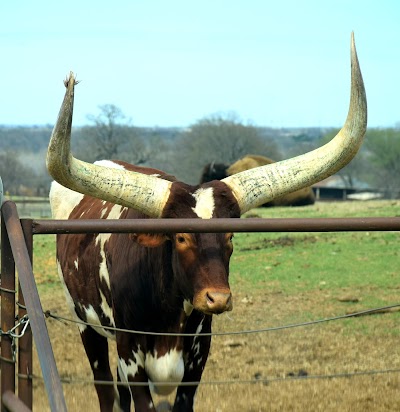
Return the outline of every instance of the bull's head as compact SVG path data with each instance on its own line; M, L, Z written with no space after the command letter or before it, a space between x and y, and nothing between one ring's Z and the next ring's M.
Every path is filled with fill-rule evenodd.
M232 191L239 205L242 214L250 209L258 206L275 198L313 184L335 173L350 162L360 147L366 130L367 118L367 105L363 81L352 35L351 48L351 94L350 105L345 125L329 143L311 152L283 161L245 171L222 180ZM150 176L117 169L110 169L80 161L70 155L70 139L72 119L75 79L72 72L65 83L67 88L58 119L52 134L47 157L47 167L53 178L61 184L76 191L140 210L150 216L161 217L170 194L172 183Z
M366 130L367 120L367 105L363 81L352 35L351 42L351 94L348 115L344 126L330 142L315 150L293 158L244 171L221 180L193 187L180 182L172 182L153 176L125 170L121 168L110 168L84 162L73 157L70 152L70 145L75 79L72 73L65 82L66 92L48 149L47 166L50 173L56 181L72 190L137 210L151 217L197 217L204 218L237 217L249 210L282 196L318 182L335 173L351 161L360 147ZM193 304L200 310L207 312L214 302L218 302L214 314L231 308L229 287L227 281L227 268L231 251L229 236L217 235L214 245L219 245L219 252L224 251L224 257L219 257L213 262L220 262L218 270L222 280L217 288L211 289L199 285L198 291L194 293ZM178 255L183 250L181 268L192 263L187 260L191 250L199 250L195 248L199 241L194 235L180 234L173 238Z

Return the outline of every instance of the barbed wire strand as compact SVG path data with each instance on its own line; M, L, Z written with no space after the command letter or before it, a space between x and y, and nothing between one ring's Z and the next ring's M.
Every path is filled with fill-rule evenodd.
M268 384L278 382L287 382L299 380L322 380L331 379L350 378L366 376L387 374L400 373L400 368L394 368L390 369L374 370L336 373L323 375L301 375L274 377L270 377L253 379L242 379L219 380L184 382L151 382L152 385L159 386L171 386L175 387L180 386L217 385L248 384ZM125 382L109 381L95 380L80 378L71 378L63 377L60 379L63 384L77 385L102 385L107 386L111 385L124 386L138 386L143 387L151 384L148 382ZM44 381L43 377L37 375L31 374L30 375L18 374L20 378L42 381Z
M330 379L351 378L365 376L400 373L400 368L394 368L390 369L373 370L350 372L345 372L322 375L296 375L250 379L236 379L187 382L152 382L153 385L170 386L176 387L181 386L216 385L262 384L267 385L271 383L287 382L303 380L323 380ZM358 317L370 314L383 312L400 307L400 303L381 307L365 310L343 315L311 321L281 326L241 331L208 333L203 335L223 336L228 335L248 334L282 330L292 328L312 325L349 318ZM61 383L71 385L94 385L149 386L150 382L125 382L107 381L79 378L73 378L61 377ZM169 336L197 336L198 334L157 333L153 332L138 331L108 327L103 328L106 329L130 333ZM45 315L63 323L69 322L81 324L97 328L102 327L96 324L75 320L52 314L50 311L45 311ZM18 374L18 376L24 379L39 380L44 381L43 377L33 374Z
M400 303L391 305L375 308L337 316L310 321L274 327L269 327L251 330L221 332L201 333L200 336L225 336L232 335L251 334L267 332L278 331L292 328L309 326L327 322L335 321L349 318L358 317L375 313L386 311L400 306ZM53 314L49 311L45 311L44 313L46 317L52 318L61 322L61 321L79 324L99 329L111 330L110 331L145 335L160 336L183 336L192 337L199 336L199 333L173 333L163 332L141 331L136 330L119 328L86 322L80 320L76 320Z

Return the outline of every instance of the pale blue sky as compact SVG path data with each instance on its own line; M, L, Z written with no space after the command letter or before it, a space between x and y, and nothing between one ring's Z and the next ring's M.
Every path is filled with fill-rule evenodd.
M74 125L88 124L87 114L97 114L100 104L115 104L138 126L188 126L203 117L218 112L235 112L244 122L251 121L254 125L276 127L341 126L346 116L349 97L350 71L350 34L354 29L359 58L366 86L369 109L369 126L393 126L400 121L400 0L309 1L225 0L180 1L176 0L88 1L21 1L2 1L0 7L0 71L1 79L0 124L54 124L64 93L63 80L70 70L76 72L81 82L76 88Z

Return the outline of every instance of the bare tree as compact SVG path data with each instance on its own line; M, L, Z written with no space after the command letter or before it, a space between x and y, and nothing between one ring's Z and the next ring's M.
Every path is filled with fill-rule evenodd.
M398 197L400 194L400 186L399 182L400 170L400 130L395 128L393 129L371 129L367 132L365 144L369 152L368 157L368 166L371 183L376 187L386 191L388 197Z
M2 177L4 189L4 193L8 193L14 195L30 195L35 194L34 188L36 183L36 174L33 169L25 165L19 158L18 154L14 151L10 150L0 153L0 176Z
M96 116L92 115L87 116L88 120L94 123L95 127L91 129L93 134L93 140L96 145L97 158L115 158L118 152L118 148L121 138L121 125L119 122L125 119L125 116L119 108L112 104L107 104L99 106L100 114Z
M357 181L363 180L366 176L367 168L367 151L365 147L366 146L362 146L356 155L349 164L337 172L337 174L341 179L346 188L357 188ZM339 130L333 130L322 137L322 143L327 143L337 134ZM319 141L317 145L321 145L321 141Z
M126 161L135 164L144 164L148 159L150 154L147 146L140 137L138 133L138 129L130 125L122 111L116 106L112 104L108 104L99 106L100 112L97 116L89 115L88 118L95 126L86 126L79 129L76 134L77 138L76 150L79 151L82 157L89 161L93 161L103 159L117 159Z
M263 155L272 158L277 159L280 155L275 143L262 138L259 130L254 126L242 124L235 115L225 115L217 114L202 119L190 127L183 135L179 143L181 149L177 154L180 160L175 163L180 166L174 173L186 181L193 183L197 183L200 177L201 171L206 164L211 162L231 164L247 154L254 154Z

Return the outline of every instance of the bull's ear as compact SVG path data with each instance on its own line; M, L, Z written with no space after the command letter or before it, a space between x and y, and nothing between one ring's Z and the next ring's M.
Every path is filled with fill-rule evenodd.
M149 247L157 247L163 244L169 238L164 234L150 234L142 233L140 234L130 234L131 239L136 242L142 246Z

